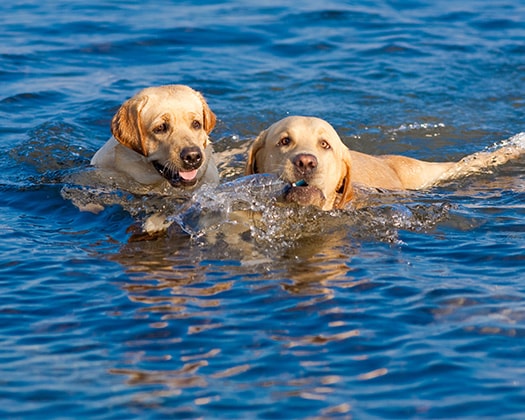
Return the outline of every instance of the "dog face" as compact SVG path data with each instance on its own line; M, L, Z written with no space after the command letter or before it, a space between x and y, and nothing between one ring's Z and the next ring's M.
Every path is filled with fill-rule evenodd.
M193 187L204 176L211 153L208 136L217 122L215 116L200 93L184 85L168 85L164 86L146 88L123 104L113 118L111 128L114 138L123 145L145 157L163 178L167 179L173 187Z
M259 135L249 150L245 174L262 173L270 173L278 175L285 181L293 184L285 198L290 201L303 205L314 205L326 210L343 207L352 199L352 189L350 177L351 171L351 164L350 153L332 126L325 121L314 117L307 117L291 116L275 123Z

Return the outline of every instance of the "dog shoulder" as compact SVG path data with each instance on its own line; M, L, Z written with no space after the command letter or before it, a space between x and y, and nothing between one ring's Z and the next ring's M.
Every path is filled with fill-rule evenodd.
M155 169L146 160L143 156L126 147L121 144L112 136L95 154L91 161L91 165L106 171L116 172L144 185L153 184L158 184L162 179Z
M92 158L90 162L92 166L103 168L108 167L113 167L115 160L115 150L119 144L115 138L112 135L106 142L95 154Z

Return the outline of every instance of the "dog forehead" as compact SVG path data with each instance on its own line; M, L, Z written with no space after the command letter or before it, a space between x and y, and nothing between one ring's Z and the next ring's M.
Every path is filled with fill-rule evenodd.
M148 102L147 106L152 107L166 107L164 108L189 109L201 113L203 112L203 105L201 100L193 90L185 90L157 89L147 93L148 98Z
M181 115L185 119L191 120L196 119L201 119L204 112L203 106L199 98L195 95L181 96L183 95L167 95L163 93L159 94L155 93L151 95L147 95L147 100L142 111L142 118L146 123L155 121L159 119L168 120L175 120L180 119Z
M287 117L279 121L273 125L271 131L273 136L287 134L293 137L312 138L312 137L327 136L332 137L337 134L331 125L327 122L317 117L313 117L291 116L292 117Z

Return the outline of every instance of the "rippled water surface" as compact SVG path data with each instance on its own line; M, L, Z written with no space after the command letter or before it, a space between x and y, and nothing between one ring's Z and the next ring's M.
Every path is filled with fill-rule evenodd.
M68 2L27 0L0 4L3 23L0 33L0 139L4 151L0 156L0 287L0 415L5 418L518 418L525 412L525 159L518 159L492 172L458 180L424 192L400 194L372 193L366 206L352 210L325 212L281 206L271 198L283 186L270 177L240 178L247 145L266 126L289 114L315 115L331 122L349 147L369 153L398 153L429 160L452 160L497 145L525 131L525 7L521 1L362 1L245 2L241 1ZM122 102L144 87L169 83L185 83L202 92L219 120L211 136L220 157L221 188L203 191L189 202L169 204L115 192L91 190L70 181L88 168L90 157L108 139L111 118ZM166 236L151 240L135 240L132 228L155 206L169 205L172 226ZM81 199L104 200L105 210L97 214L79 211L71 202Z

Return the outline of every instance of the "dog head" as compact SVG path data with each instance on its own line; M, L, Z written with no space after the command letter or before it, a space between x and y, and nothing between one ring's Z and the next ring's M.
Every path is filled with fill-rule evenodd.
M332 126L321 118L292 116L279 121L260 133L250 148L245 173L249 174L260 173L270 173L278 175L285 181L290 183L291 187L286 194L285 199L303 205L314 205L326 210L334 208L343 208L352 198L353 192L351 182L351 162L350 153Z
M181 85L167 85L144 89L123 104L112 119L111 130L114 137L118 142L145 157L161 175L176 187L192 187L204 176L211 153L211 149L208 135L215 126L216 118L201 94L187 86Z

